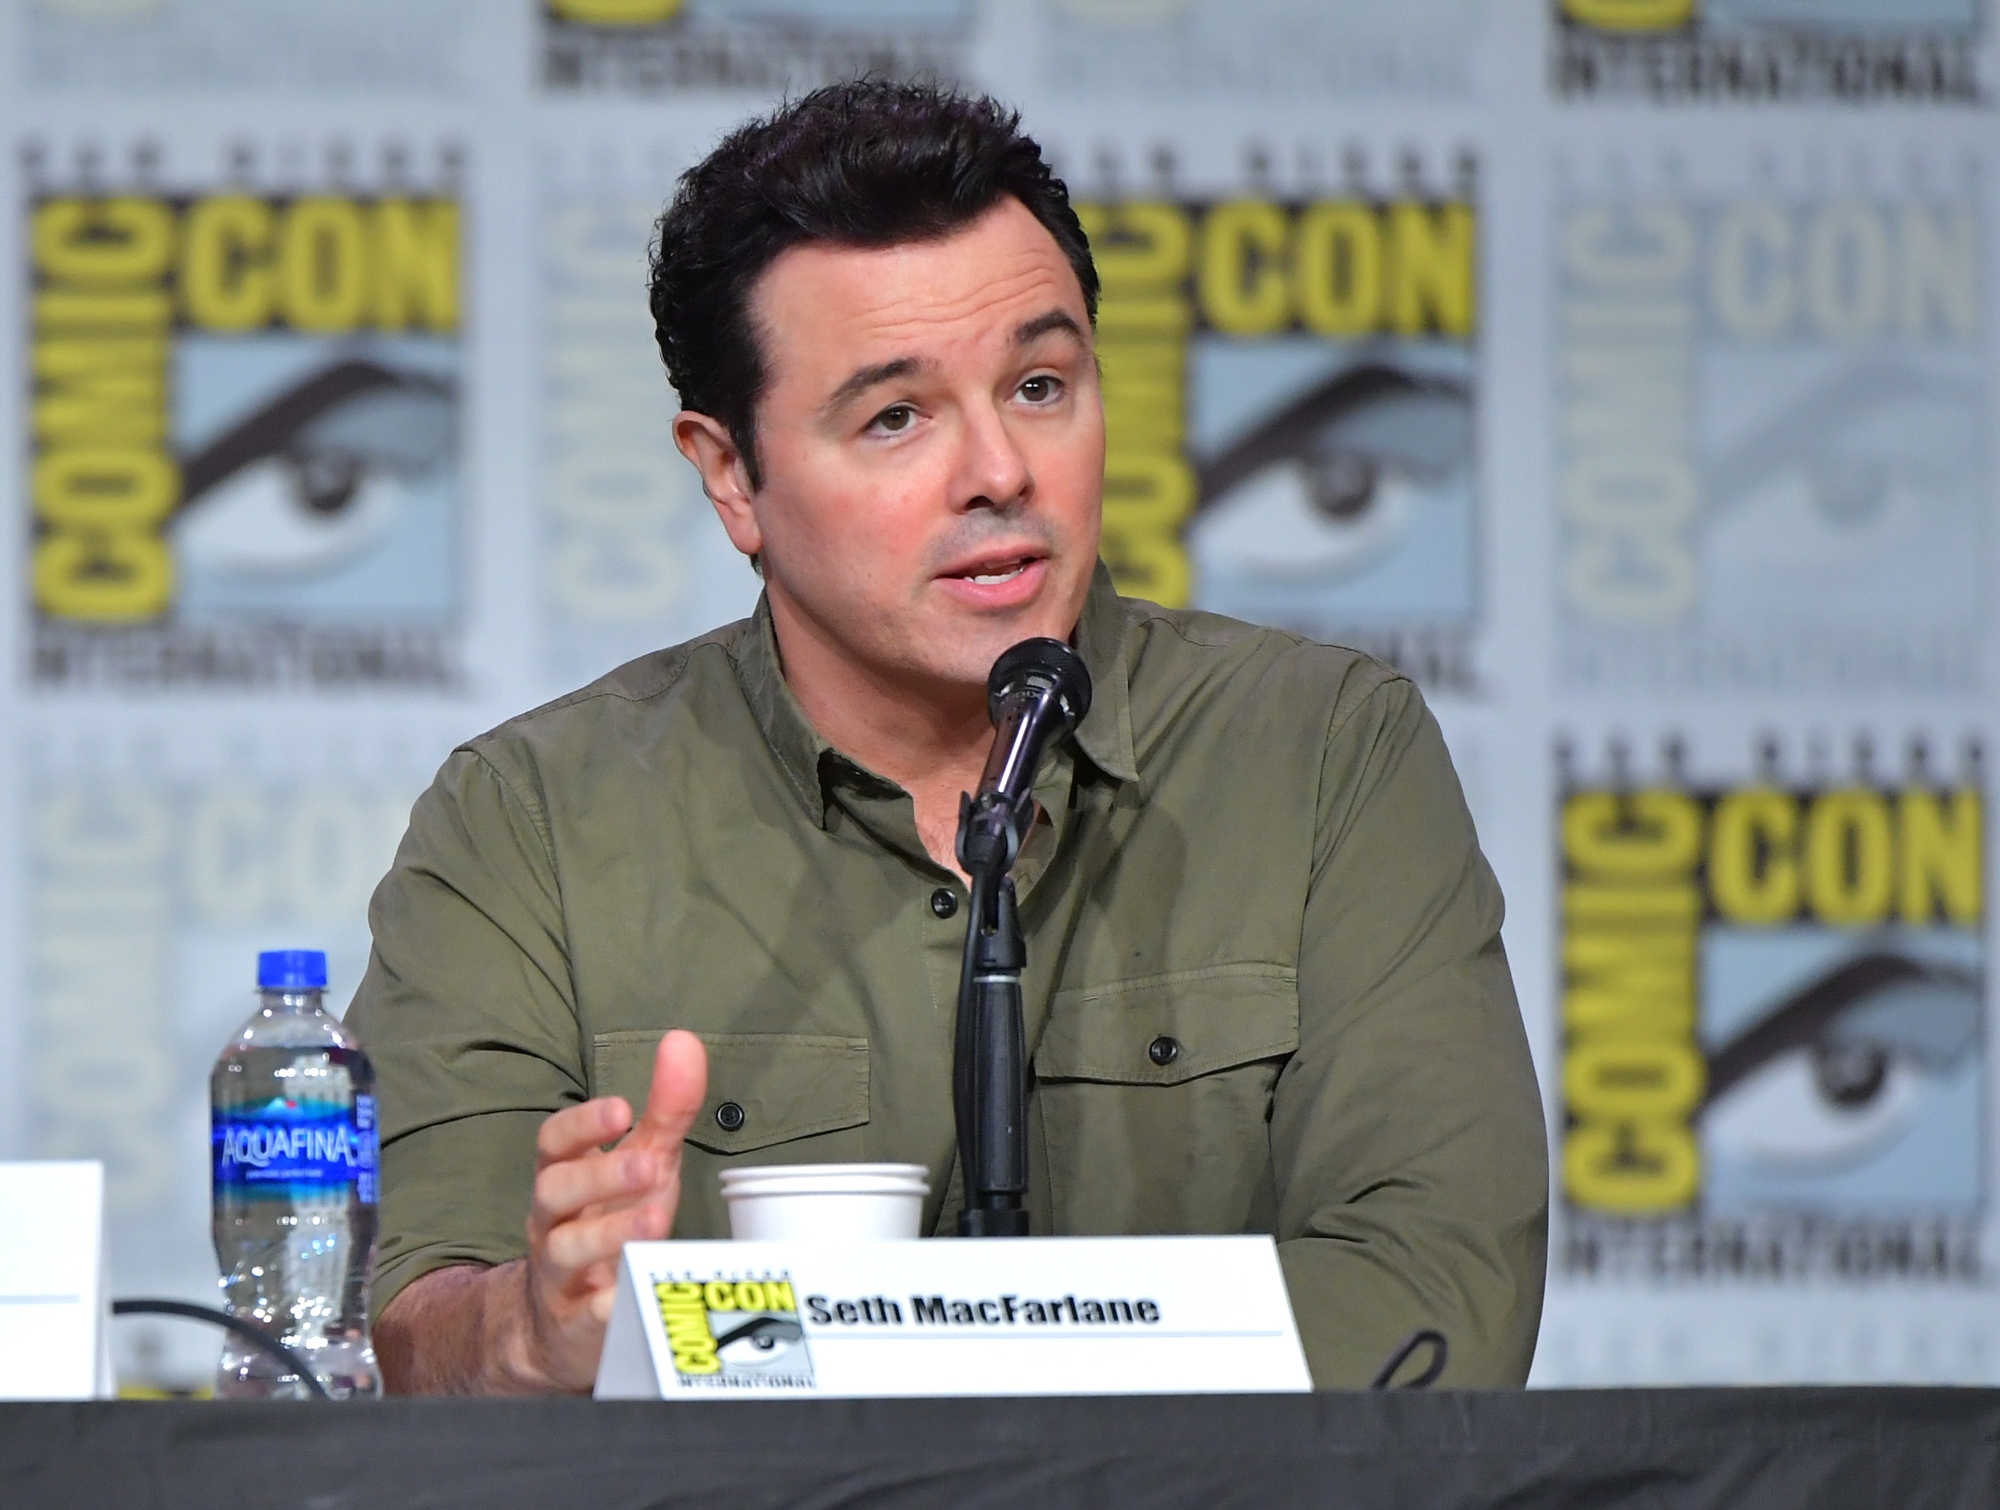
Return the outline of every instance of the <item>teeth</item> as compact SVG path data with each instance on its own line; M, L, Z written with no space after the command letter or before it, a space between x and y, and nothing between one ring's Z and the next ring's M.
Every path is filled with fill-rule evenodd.
M1009 580L1018 575L1025 569L1025 563L1021 563L1001 573L969 576L968 580L983 585L993 585Z

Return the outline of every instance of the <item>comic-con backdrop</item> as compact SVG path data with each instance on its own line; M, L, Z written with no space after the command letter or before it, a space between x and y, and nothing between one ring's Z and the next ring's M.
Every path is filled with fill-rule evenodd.
M757 590L676 451L643 294L648 234L675 177L732 124L787 94L862 72L955 80L1013 100L1071 185L1104 281L1098 336L1108 428L1103 554L1124 591L1364 648L1418 681L1438 714L1508 901L1507 944L1543 1079L1554 1173L1550 1292L1535 1382L2000 1381L1988 778L1995 737L1995 22L1980 0L349 0L0 0L1 343L14 355L0 418L0 577L0 1157L103 1160L114 1292L208 1299L206 1067L247 1008L258 948L324 947L343 1005L367 960L366 903L421 788L455 742L638 655L747 613ZM127 1382L187 1388L213 1366L199 1330L128 1320L115 1333Z

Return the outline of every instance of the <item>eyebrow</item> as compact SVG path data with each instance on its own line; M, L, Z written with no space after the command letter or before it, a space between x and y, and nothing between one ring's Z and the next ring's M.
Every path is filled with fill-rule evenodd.
M1058 331L1067 333L1080 344L1084 341L1083 332L1074 319L1066 312L1060 309L1053 309L1018 326L1014 332L1013 341L1016 346L1023 346L1031 343L1043 335Z
M911 376L924 369L925 364L915 357L901 357L890 361L859 368L847 377L834 391L822 408L823 413L831 414L874 386L894 379Z

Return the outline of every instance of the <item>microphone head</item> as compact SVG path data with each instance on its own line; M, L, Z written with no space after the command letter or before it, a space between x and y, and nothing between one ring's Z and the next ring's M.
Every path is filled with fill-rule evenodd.
M1047 637L1036 637L1018 643L999 655L988 677L989 713L996 726L1000 724L1006 702L1023 691L1050 691L1061 713L1065 732L1073 731L1087 714L1093 693L1090 674L1079 656L1063 641Z

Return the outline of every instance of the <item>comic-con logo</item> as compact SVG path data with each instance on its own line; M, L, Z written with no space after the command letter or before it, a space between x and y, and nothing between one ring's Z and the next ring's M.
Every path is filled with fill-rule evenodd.
M32 205L30 589L38 620L37 677L49 681L89 680L86 648L63 629L155 628L155 661L209 662L223 681L219 632L274 621L329 633L439 630L456 614L458 208L450 199L319 195L279 198L232 193L204 197L50 196Z
M655 1282L654 1295L678 1383L687 1388L813 1388L812 1362L790 1277L766 1275L755 1280L737 1277L685 1278Z
M1977 60L1984 0L1844 0L1840 5L1802 5L1793 0L1553 0L1557 23L1554 80L1559 94L1578 99L1640 96L1662 101L1903 100L1975 102L1982 96Z
M1976 1221L1982 1202L1984 985L1982 796L1974 786L1783 785L1762 781L1736 786L1572 789L1562 807L1562 1189L1573 1214L1642 1221L1685 1218L1704 1223L1711 1246L1773 1217L1944 1228Z
M1132 201L1078 205L1103 284L1097 336L1107 431L1102 553L1123 591L1167 604L1197 606L1372 650L1432 680L1461 686L1470 676L1464 656L1437 649L1465 639L1474 614L1473 390L1476 271L1475 212L1464 198L1282 201L1249 197L1215 201Z
M1986 620L1983 545L1991 504L1983 225L1970 187L1885 198L1774 192L1715 199L1645 194L1572 206L1557 218L1556 483L1564 677L1574 685L1961 690L1974 684Z

